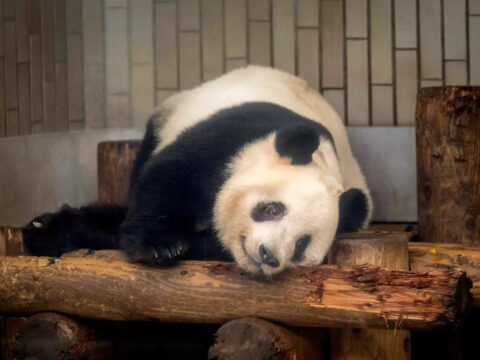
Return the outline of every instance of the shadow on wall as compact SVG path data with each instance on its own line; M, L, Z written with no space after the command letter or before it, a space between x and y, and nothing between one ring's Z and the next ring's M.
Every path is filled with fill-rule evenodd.
M98 195L97 182L97 144L102 141L111 140L138 139L142 137L143 131L131 129L127 130L108 129L110 130L96 130L9 138L0 140L0 225L21 226L35 216L43 212L53 211L64 204L76 206L97 200Z

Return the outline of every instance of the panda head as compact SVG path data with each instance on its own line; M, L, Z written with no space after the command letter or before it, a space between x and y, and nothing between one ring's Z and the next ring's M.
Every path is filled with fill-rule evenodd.
M332 140L319 135L315 127L302 124L282 128L276 133L248 145L234 158L229 168L229 177L217 196L214 211L214 224L219 238L223 246L230 251L239 266L250 273L271 276L291 267L320 264L327 253L340 226L344 227L346 231L355 231L362 227L366 217L366 198L360 190L356 189L344 192L341 181L324 161L324 156L318 153L321 148L336 157L335 149ZM343 221L340 211L349 213L349 219ZM352 206L357 207L352 215L349 210Z

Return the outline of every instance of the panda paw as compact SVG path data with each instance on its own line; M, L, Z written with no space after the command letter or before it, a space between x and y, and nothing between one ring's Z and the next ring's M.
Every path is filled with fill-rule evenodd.
M162 244L144 241L139 243L130 241L127 239L122 240L123 246L132 261L155 266L167 266L172 264L179 260L187 252L188 248L187 243L180 241L171 242Z

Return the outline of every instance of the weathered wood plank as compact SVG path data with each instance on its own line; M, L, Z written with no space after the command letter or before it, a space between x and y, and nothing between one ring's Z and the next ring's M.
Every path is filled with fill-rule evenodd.
M113 251L103 251L90 254L86 250L62 257L58 262L51 258L27 257L0 257L0 311L13 314L53 311L85 317L118 320L159 320L169 322L186 322L221 323L239 317L259 317L298 326L315 326L336 327L341 326L407 329L433 329L460 325L469 306L469 282L464 272L454 269L431 273L419 273L366 266L353 267L328 265L305 269L298 268L280 275L273 281L253 280L232 263L192 261L184 262L169 268L151 268L125 262L123 254Z

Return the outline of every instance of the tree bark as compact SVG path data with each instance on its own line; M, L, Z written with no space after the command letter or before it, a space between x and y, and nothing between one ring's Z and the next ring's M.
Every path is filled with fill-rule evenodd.
M208 359L225 360L256 359L260 360L281 359L314 360L326 359L323 355L324 351L325 339L324 329L307 329L316 331L316 337L311 332L308 337L303 333L299 335L300 329L288 329L264 320L255 318L245 318L230 321L222 326L216 333L214 345L210 346Z
M101 251L91 254L85 251L75 256L65 256L60 259L29 257L0 257L0 312L14 314L27 314L44 311L53 311L90 318L117 320L157 320L168 322L222 323L238 317L259 317L297 326L307 326L377 328L433 329L443 327L454 327L462 323L471 301L469 291L471 285L464 272L454 269L431 273L419 273L366 266L340 266L326 265L315 268L297 269L283 273L272 281L251 278L232 263L194 261L181 263L171 268L151 268L119 260L125 255L115 251Z
M330 329L331 339L332 360L360 359L365 360L369 359L376 360L407 360L411 359L410 340L410 331L406 330L391 331L376 329L361 329L343 328L343 329ZM408 245L410 233L393 233L391 234L355 234L353 239L344 239L335 243L330 252L329 263L340 265L347 265L351 266L367 264L385 267L395 270L409 270Z
M102 203L123 205L127 203L127 199L130 180L130 174L140 145L140 141L133 141L113 141L101 142L98 146L97 157L98 155L98 173L99 201Z
M459 244L480 246L480 179L478 175L480 171L480 87L437 87L435 88L424 88L419 91L416 112L418 196L419 234L421 242L461 243Z

